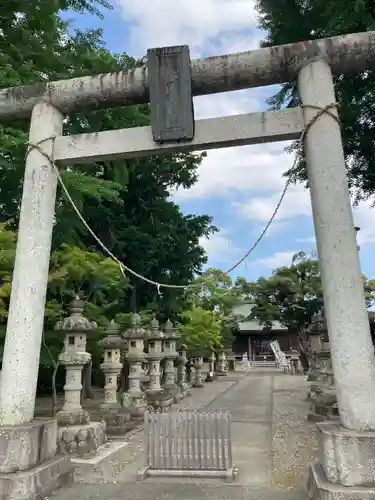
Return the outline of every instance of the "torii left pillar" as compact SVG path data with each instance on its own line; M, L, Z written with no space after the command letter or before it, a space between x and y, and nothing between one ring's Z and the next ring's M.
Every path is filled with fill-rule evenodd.
M41 101L34 107L31 118L29 144L39 144L45 155L36 148L30 148L26 161L16 255L3 358L0 391L0 498L12 498L12 500L22 500L43 497L70 477L71 466L67 458L56 457L57 427L57 420L34 419L35 402L49 265L57 183L56 173L49 159L53 154L53 137L61 135L63 126L63 116L54 106Z

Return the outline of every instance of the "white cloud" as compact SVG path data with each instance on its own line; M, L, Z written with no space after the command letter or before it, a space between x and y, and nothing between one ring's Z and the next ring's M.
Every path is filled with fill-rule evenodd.
M144 55L147 48L161 46L189 44L193 57L200 56L205 46L211 44L213 39L220 37L227 41L226 45L241 46L241 40L235 39L235 33L255 27L257 23L254 0L154 0L150 1L138 0L116 0L122 10L124 19L131 24L130 33L130 43L131 53L136 56Z
M257 28L258 23L254 0L155 0L148 2L141 0L115 0L120 6L130 34L130 46L126 47L133 56L143 56L149 47L188 44L193 58L249 50L258 47L263 35ZM285 144L279 143L210 151L199 169L199 181L189 190L183 190L174 194L176 199L209 199L222 195L231 196L234 202L239 193L242 199L247 196L248 201L231 205L239 215L255 222L260 231L275 209L285 182L282 175L292 164L294 156L284 153ZM195 118L212 117L259 111L263 106L264 93L257 89L195 98ZM311 217L311 208L309 194L302 185L290 187L269 234L283 230L296 215ZM355 223L362 228L357 237L359 245L375 243L374 213L367 203L362 203L354 212ZM236 252L225 233L219 233L203 243L211 259L224 260ZM280 252L264 260L262 264L273 268L290 261L293 252ZM269 195L256 196L258 190L267 191ZM274 88L268 92L274 93Z
M238 255L240 250L233 246L231 239L227 237L225 231L221 231L220 233L216 233L208 238L202 237L200 241L200 245L205 249L208 255L209 259L209 263L228 263L228 261L235 260Z
M371 243L375 243L375 209L370 206L372 205L368 202L361 202L358 207L354 208L354 222L360 229L357 236L357 241L360 246Z
M282 252L277 252L270 256L262 259L259 259L254 263L262 265L268 268L275 269L279 267L291 265L293 256L298 252L296 251L286 251Z
M294 218L298 216L303 216L312 217L311 205L309 192L301 185L290 187L275 218L276 225ZM246 203L240 204L233 203L239 214L248 219L265 222L268 221L273 212L280 197L280 193L275 193L268 197L252 197ZM360 228L357 238L358 244L362 246L366 244L375 243L375 210L369 202L361 202L358 206L353 208L353 214L354 224ZM315 243L315 235L307 238L297 239L298 242L305 243ZM272 231L272 224L270 230Z
M316 242L315 236L310 236L312 237L301 238L297 238L296 242L303 243L315 244Z
M298 215L312 216L309 192L301 185L293 185L289 187L275 218L277 221L292 219ZM245 203L233 203L237 209L239 214L250 220L268 221L272 215L281 197L281 192L276 192L270 196L252 197Z
M234 192L250 192L254 190L264 189L278 191L282 190L285 180L281 175L293 164L293 156L284 153L286 143L273 143L222 149L209 151L199 170L199 180L191 189L178 191L175 195L177 199L187 199L206 198ZM195 99L195 113L197 118L206 118L218 116L226 116L250 112L256 112L260 110L262 104L259 99L259 91L254 89L217 95L203 96Z

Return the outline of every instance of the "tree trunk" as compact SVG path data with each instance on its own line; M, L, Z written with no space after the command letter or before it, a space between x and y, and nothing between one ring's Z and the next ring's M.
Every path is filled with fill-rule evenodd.
M132 313L136 313L137 311L137 290L136 285L133 285L133 288L131 293L130 304L130 309Z
M300 354L300 358L304 373L308 373L307 372L309 368L309 363L306 349L304 339L302 338L300 333L298 333L298 341Z
M120 375L119 380L119 386L118 388L121 393L127 392L128 388L128 384L129 368L129 364L126 362L124 362L123 365Z
M91 383L92 373L92 360L91 360L84 366L83 373L83 377L82 375L83 380L82 384L83 388L82 393L82 398L85 400L90 399L94 399L95 397L94 393L93 392Z

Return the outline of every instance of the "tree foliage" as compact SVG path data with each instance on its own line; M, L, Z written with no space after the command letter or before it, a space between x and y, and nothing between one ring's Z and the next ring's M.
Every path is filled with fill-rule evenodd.
M190 350L205 354L220 347L221 343L221 321L220 314L214 311L205 309L202 307L194 304L192 307L181 314L181 321L179 325L179 329L181 333L181 342L187 345Z
M371 30L375 30L375 3L369 0L257 0L261 28L265 30L268 35L263 45L270 46ZM363 72L337 75L335 79L335 89L340 108L345 155L350 185L358 200L373 197L375 190L375 141L373 140L375 123L375 75L373 69L369 69ZM269 100L272 107L291 106L298 104L298 95L295 82L287 82L279 93ZM301 160L296 169L287 174L301 181L306 181L307 177L303 153L301 151ZM299 149L298 144L294 144L293 150Z
M190 187L196 180L196 170L205 155L188 153L149 158L138 158L133 160L97 162L86 165L72 165L62 172L63 179L76 205L90 226L112 252L131 268L155 281L183 284L192 279L206 261L206 256L198 238L216 231L209 216L185 215L170 198L169 192L178 187ZM37 0L32 5L24 0L16 0L6 3L0 14L0 86L5 87L35 83L43 85L46 81L98 73L133 69L142 63L124 54L112 54L103 45L100 30L74 31L59 16L60 11L70 9L98 14L110 4L104 0ZM13 221L16 228L20 205L28 125L28 119L0 126L0 173L2 180L0 191L1 221ZM65 125L65 134L72 134L147 125L150 121L149 105L142 105L68 115ZM64 244L90 251L102 251L82 225L60 189L56 203L56 222L52 248L60 248ZM161 303L156 288L129 275L130 286L123 291L116 314L130 309L147 308L151 302L156 309L163 308L163 316L176 314L180 308L181 293L166 290Z
M252 317L257 319L260 323L271 327L274 321L278 321L287 327L294 327L300 329L308 325L312 317L323 306L323 298L318 261L307 256L302 251L294 256L291 265L277 268L269 278L260 277L253 285L252 295L255 305L252 311Z
M195 349L208 350L220 347L227 349L231 348L234 338L233 334L238 324L238 319L232 313L233 307L240 301L242 294L242 287L232 281L231 277L219 269L209 268L193 281L193 286L189 288L185 297L185 309L181 315L181 330L183 334L183 342Z
M300 332L310 324L313 315L323 308L323 293L318 260L306 255L303 251L294 255L291 265L277 268L269 278L259 278L252 286L252 298L255 303L251 316L266 326L271 326L274 321L280 321L284 326L294 328ZM375 290L373 281L363 277L364 289L364 300L369 308L374 303L373 291Z

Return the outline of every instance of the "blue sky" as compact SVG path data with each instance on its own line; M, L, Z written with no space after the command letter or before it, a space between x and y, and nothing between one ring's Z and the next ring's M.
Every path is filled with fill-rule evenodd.
M250 248L266 224L276 205L284 184L282 174L293 162L293 157L284 152L285 143L271 144L210 151L199 172L199 181L192 189L176 193L174 197L186 213L204 213L214 217L214 224L220 228L220 232L209 240L201 241L208 253L210 266L227 269ZM114 10L105 12L104 20L85 14L66 14L76 28L103 28L106 46L113 52L125 52L134 57L142 57L150 47L183 44L189 44L192 58L236 52L257 48L264 35L257 27L257 17L252 0L154 0L150 2L143 0L112 0ZM315 242L308 191L302 186L292 186L288 191L278 215L266 236L251 256L233 274L240 275L252 280L262 275L269 275L275 267L289 264L294 253L302 250L311 253L315 248ZM266 99L277 91L277 86L194 98L195 112L197 118L229 115L267 109ZM375 248L375 229L373 209L366 203L362 203L354 212L355 223L361 227L358 239L361 249L360 255L363 272L369 277L375 276L375 266L373 256Z

